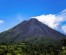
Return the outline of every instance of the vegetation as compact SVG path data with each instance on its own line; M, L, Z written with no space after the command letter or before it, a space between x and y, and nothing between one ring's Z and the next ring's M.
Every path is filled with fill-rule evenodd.
M10 44L0 44L0 55L66 55L66 44L65 46L66 42L65 40L62 40L62 45L61 46L59 45L46 45L42 44L36 45L27 43L13 44L8 45Z

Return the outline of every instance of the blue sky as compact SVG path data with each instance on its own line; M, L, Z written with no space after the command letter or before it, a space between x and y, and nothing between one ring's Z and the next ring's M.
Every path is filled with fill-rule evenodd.
M42 16L40 15L46 14L44 15L54 14L55 15L59 13L60 15L60 11L61 12L66 9L66 0L0 0L0 32L1 32L13 27L22 21L30 18L31 17ZM63 22L62 25L65 25L66 23L66 22ZM50 19L49 18L49 20L50 20ZM58 28L58 30L59 30L59 29Z

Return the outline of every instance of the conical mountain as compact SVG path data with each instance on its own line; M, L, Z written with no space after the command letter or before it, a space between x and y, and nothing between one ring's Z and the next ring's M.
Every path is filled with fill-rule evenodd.
M65 38L66 38L66 36L62 34L61 33L54 30L50 28L46 25L38 21L37 19L33 18L27 21L26 20L14 27L13 28L1 33L0 36L0 42L3 43L1 42L10 43L15 43L26 42L33 43L31 42L36 43L40 43L40 42L45 44L48 43L53 43L57 41L59 41Z

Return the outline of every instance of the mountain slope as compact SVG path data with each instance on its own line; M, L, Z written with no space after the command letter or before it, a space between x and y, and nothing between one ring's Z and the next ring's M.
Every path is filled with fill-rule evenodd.
M33 18L27 21L24 21L13 28L0 34L0 42L3 43L1 42L10 43L14 43L27 42L33 42L33 43L37 42L38 43L43 42L44 44L48 43L52 43L56 41L59 41L65 38L66 38L66 36L50 28L44 24L40 22L36 19Z

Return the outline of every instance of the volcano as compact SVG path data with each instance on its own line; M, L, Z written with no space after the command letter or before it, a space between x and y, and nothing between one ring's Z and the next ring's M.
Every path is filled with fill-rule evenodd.
M1 33L0 34L0 43L18 43L22 42L35 43L44 43L42 44L54 43L61 42L59 41L66 38L66 36L65 35L57 31L52 29L46 25L42 23L36 19L34 18L29 19L31 20L26 20L14 27L8 30Z

